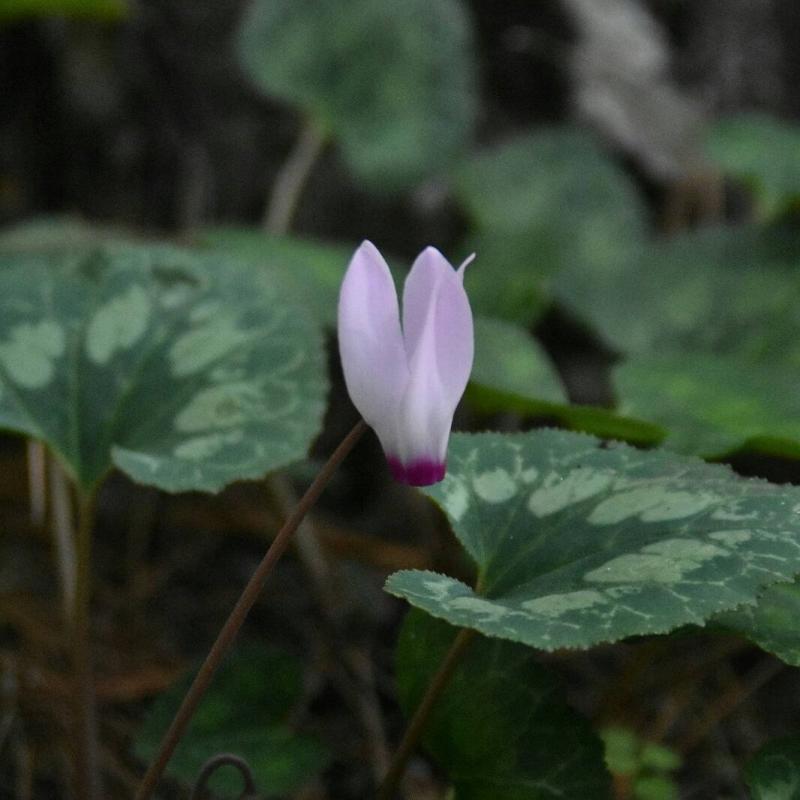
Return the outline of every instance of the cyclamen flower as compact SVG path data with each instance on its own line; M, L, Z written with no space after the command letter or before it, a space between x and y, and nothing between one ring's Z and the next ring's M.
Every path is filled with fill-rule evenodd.
M395 286L385 260L371 242L365 241L354 253L341 286L338 311L338 338L346 385L355 406L378 435L395 479L418 487L442 481L446 468L446 450L454 412L468 382L473 360L473 317L463 285L463 273L472 256L456 271L437 249L428 246L416 259L404 285L402 329Z

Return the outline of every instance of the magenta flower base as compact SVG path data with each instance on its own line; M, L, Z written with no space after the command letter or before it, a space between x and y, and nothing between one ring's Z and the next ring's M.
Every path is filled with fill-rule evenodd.
M403 465L398 458L389 456L387 459L390 471L395 480L414 486L427 486L439 482L444 478L447 464L425 459L413 461L409 464Z
M365 240L355 252L346 271L339 296L338 335L344 377L352 401L366 422L374 429L387 454L391 472L396 480L415 486L427 486L441 481L445 474L446 447L454 412L467 384L473 360L474 338L472 314L463 284L464 271L471 258L455 270L438 250L427 246L415 260L404 284L402 326L397 292L388 266L375 246ZM391 452L404 454L402 460Z

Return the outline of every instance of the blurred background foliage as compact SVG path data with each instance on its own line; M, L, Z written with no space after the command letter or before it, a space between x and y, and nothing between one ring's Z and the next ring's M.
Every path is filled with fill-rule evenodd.
M398 280L421 247L433 243L455 262L476 251L466 282L477 318L475 370L458 419L460 427L513 430L547 423L733 463L740 471L783 481L800 481L800 219L800 68L796 48L800 9L792 0L407 0L218 0L0 0L0 254L6 259L49 257L157 239L194 248L208 260L236 258L269 276L282 297L308 310L320 332L332 333L339 282L354 245L368 237L387 253ZM293 702L293 721L306 723L298 775L263 776L281 793L325 765L330 797L363 797L372 776L340 768L357 760L362 740L342 734L341 708L357 707L367 733L376 735L367 706L386 704L389 643L400 611L378 588L383 572L406 565L464 571L437 517L384 480L375 446L368 443L341 479L321 530L326 564L317 594L329 594L332 568L355 584L317 634L317 603L298 597L298 568L290 566L270 597L286 589L277 614L262 610L260 623L292 653L313 642L312 688L286 683L292 701L268 714L264 747L278 748ZM106 702L140 704L168 685L186 659L198 655L253 556L285 510L276 496L265 511L239 486L221 506L145 492L118 480L105 496L109 545L100 571L114 611L102 630L111 638L103 658L113 665L154 635L142 616L154 605L173 618L155 637L161 657L119 677ZM683 657L725 674L706 692L739 693L747 710L726 729L725 747L710 747L715 766L701 773L691 699L682 688L631 718L623 703L664 667L652 650L623 645L592 662L563 658L575 705L609 726L606 741L616 797L673 797L680 779L698 796L745 797L729 751L749 753L798 709L791 700L770 723L751 706L768 657L740 650L703 661L698 645ZM23 523L24 479L8 479L5 596L25 596L7 622L4 655L37 663L47 627L38 604L49 582L34 565L45 543ZM6 751L3 791L10 797L48 796L59 755L46 712L23 692L21 717L45 721L35 735L27 728ZM330 413L313 455L321 455L353 419L331 347ZM774 640L796 659L796 639L784 637L800 593L792 586L773 591L759 618L776 621ZM111 744L119 786L130 785L132 714L127 706L115 716ZM114 562L115 522L135 531L123 569ZM3 451L8 474L19 474L22 456L11 438ZM189 568L219 563L235 577L191 577ZM127 603L140 615L126 636L119 634ZM174 777L186 780L199 763L188 754ZM212 609L199 634L189 635L185 623ZM377 772L385 756L379 740L368 756ZM331 665L331 649L345 641L348 655ZM308 476L306 464L288 475L300 487ZM332 758L317 736L343 744ZM404 659L423 659L405 637ZM378 660L378 678L365 665L365 652ZM168 700L145 723L157 726ZM428 790L438 778L420 766ZM621 687L619 675L632 675L634 687ZM187 530L194 536L188 557L183 550ZM385 533L383 542L352 531ZM194 607L197 590L210 599ZM287 633L290 618L303 633Z

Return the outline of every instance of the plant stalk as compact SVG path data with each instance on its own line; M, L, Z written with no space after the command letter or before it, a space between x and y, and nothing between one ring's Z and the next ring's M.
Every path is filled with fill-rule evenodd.
M414 713L377 794L377 800L393 800L407 765L408 760L416 748L427 724L434 706L443 693L464 653L476 634L474 630L463 627L457 634L434 676L430 682L423 697Z
M69 482L63 468L55 458L43 456L47 467L51 506L51 522L55 543L56 564L60 580L64 617L68 625L72 625L75 618L77 574L77 536L73 511L73 504Z
M93 677L90 628L91 610L92 533L94 525L96 491L80 497L78 507L78 521L76 537L76 565L74 607L71 621L73 673L76 681L75 708L75 719L77 727L74 745L76 749L74 779L78 797L82 800L99 800L102 794L98 765L97 726Z
M353 448L367 428L366 423L361 419L342 441L330 457L270 545L263 559L254 572L208 653L161 743L158 754L149 767L136 794L136 800L148 800L156 787L172 755L210 684L222 660L228 652L272 569L288 547L292 535L310 509L314 505L341 463Z
M322 129L311 120L306 120L303 125L296 143L279 172L273 186L263 220L263 229L269 233L284 234L288 231L303 189L324 146L326 137Z

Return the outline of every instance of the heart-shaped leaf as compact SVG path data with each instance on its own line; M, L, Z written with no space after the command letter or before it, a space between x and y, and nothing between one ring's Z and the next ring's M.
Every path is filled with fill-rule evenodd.
M483 317L475 317L475 355L473 369L470 380L477 392L484 387L488 390L534 398L553 403L566 403L566 398L562 384L549 358L541 346L524 328L501 320Z
M183 784L194 784L205 761L220 753L232 752L244 758L251 768L258 788L266 796L284 795L295 789L324 767L328 759L327 751L317 740L292 730L285 720L292 707L301 697L302 665L292 656L276 649L255 645L241 647L220 670L188 728L167 768L167 773ZM158 751L161 740L195 674L191 673L154 701L137 733L135 744L136 754L145 762L150 761ZM238 772L219 769L208 785L225 798L240 797L241 778Z
M95 251L79 248L57 254L0 256L0 425L45 440L84 489L93 486L114 463L135 480L171 491L195 489L214 491L235 479L254 478L303 457L320 426L326 388L323 348L317 331L301 310L289 304L265 274L217 255L202 256L172 248L111 246Z
M551 128L524 135L478 154L463 166L459 173L457 186L460 196L472 215L479 229L509 233L538 229L544 237L550 229L559 241L577 237L584 244L639 236L644 230L643 210L632 184L606 154L591 135L573 128ZM571 227L577 219L589 225L586 231Z
M550 278L563 268L601 270L624 259L644 233L644 211L632 185L589 135L569 128L554 128L518 138L477 155L460 170L457 183L458 195L472 216L478 232L469 246L481 255L470 278L473 303L478 312L531 324L546 306Z
M792 737L770 742L757 754L749 764L746 771L747 784L751 791L753 800L800 800L800 738Z
M614 380L623 413L652 420L669 431L663 445L673 450L710 457L720 457L744 446L782 456L800 458L800 394L797 390L800 370L775 363L748 362L740 357L698 353L688 353L677 356L638 355L631 358L615 369Z
M545 430L518 435L454 435L450 445L448 477L428 492L447 514L455 532L478 567L476 591L458 580L431 572L403 571L388 578L388 591L453 624L548 650L564 647L586 647L636 634L661 633L687 623L701 624L715 613L755 601L762 587L800 574L800 489L740 478L725 467L661 451L640 451L624 445L605 447L601 441L574 433Z
M455 788L455 800L555 800L565 798L590 798L597 800L610 797L610 779L603 760L603 747L585 720L567 706L555 676L534 662L530 649L511 643L477 637L468 646L442 696L438 699L427 725L424 740L426 747L446 771ZM397 651L397 677L400 702L408 715L412 714L457 632L451 626L412 610L403 627Z
M240 28L238 55L245 72L264 93L300 107L321 127L335 134L347 161L357 175L374 186L400 188L446 169L464 149L471 135L475 105L475 75L469 22L460 3L455 0L347 0L253 0Z

